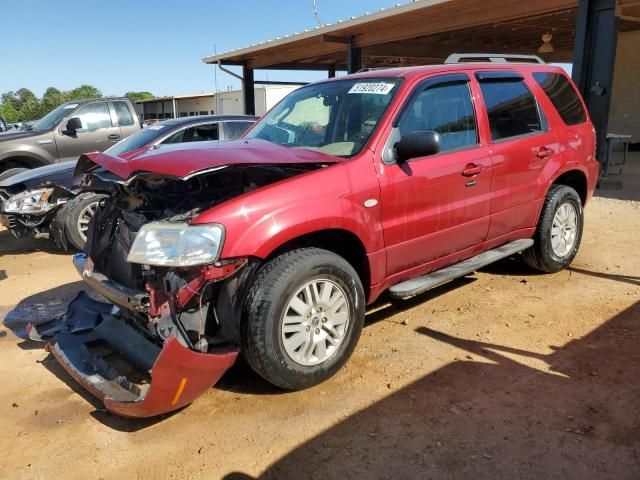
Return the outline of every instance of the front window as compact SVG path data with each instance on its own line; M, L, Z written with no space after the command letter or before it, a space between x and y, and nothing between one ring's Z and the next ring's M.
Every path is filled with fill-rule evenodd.
M80 119L82 126L83 127L76 131L79 133L92 132L100 129L112 127L112 123L109 109L106 103L102 102L103 103L96 103L87 105L80 109L74 116Z
M384 79L355 79L327 82L313 85L294 91L265 116L245 137L265 140L286 147L308 149L343 157L349 157L358 153L365 146L393 98L399 87L400 79L382 78Z

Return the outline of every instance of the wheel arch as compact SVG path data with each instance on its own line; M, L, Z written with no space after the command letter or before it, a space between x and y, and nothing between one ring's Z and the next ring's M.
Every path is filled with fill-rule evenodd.
M588 197L588 184L587 175L581 169L572 169L561 173L556 176L548 187L547 191L554 185L564 185L573 188L578 194L582 202L583 206L586 204Z
M31 169L47 165L49 164L42 158L22 153L17 153L8 156L0 160L0 172L8 170L12 168L27 168Z
M356 234L348 230L339 228L329 228L306 233L298 236L287 241L272 250L264 260L267 261L289 251L304 248L315 247L330 251L342 257L355 269L358 274L368 299L371 282L371 268L364 243Z

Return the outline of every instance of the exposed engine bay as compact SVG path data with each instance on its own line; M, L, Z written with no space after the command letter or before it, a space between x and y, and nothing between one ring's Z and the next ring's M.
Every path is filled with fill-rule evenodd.
M227 279L251 263L251 259L234 259L218 261L212 265L176 268L143 265L127 262L127 256L136 235L144 224L155 221L171 222L188 222L205 210L236 196L313 169L310 165L288 166L242 166L228 167L193 177L185 181L155 174L139 175L127 184L116 185L118 193L102 205L89 231L86 250L94 272L101 274L110 280L134 291L144 292L143 296L138 295L133 302L123 306L122 315L160 342L173 335L189 348L205 353L217 345L232 343L236 340L232 331L223 331L215 303L223 286L222 279ZM97 170L86 179L91 183L91 175L100 175L104 181L107 172Z
M93 181L112 182L116 193L102 202L89 227L85 253L74 256L74 263L90 292L80 294L70 305L66 315L45 324L31 327L32 339L46 341L48 349L75 378L93 393L103 399L108 409L124 416L152 416L178 408L191 402L206 389L212 386L235 360L239 347L241 313L249 280L259 264L255 258L216 259L211 262L188 265L149 264L131 260L132 247L149 225L157 225L169 231L173 228L194 229L188 224L200 213L227 200L268 185L322 167L318 164L254 165L220 166L185 178L141 172L125 180L94 164L81 178L82 185L90 186ZM148 235L153 249L159 244L173 250L181 240L166 242L161 231Z

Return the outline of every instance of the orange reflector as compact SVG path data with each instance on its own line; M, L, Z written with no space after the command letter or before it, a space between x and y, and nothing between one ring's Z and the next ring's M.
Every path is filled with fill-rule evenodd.
M187 378L182 378L179 386L172 401L171 405L176 405L180 398L183 392L187 382Z

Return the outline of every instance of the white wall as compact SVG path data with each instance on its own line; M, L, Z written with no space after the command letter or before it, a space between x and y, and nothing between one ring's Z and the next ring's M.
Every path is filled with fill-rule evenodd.
M197 97L176 98L177 116L185 116L198 115L202 112L229 115L244 114L244 103L242 91L238 90L217 93L217 98L215 94ZM284 97L299 87L287 85L268 85L255 88L255 101L256 115L261 116L273 107ZM145 102L144 107L146 114L160 115L162 111L162 100ZM173 113L172 100L164 100L165 107L165 113ZM142 114L142 104L136 103L135 108L138 113Z
M220 110L218 114L230 115L239 114L244 114L244 107L242 91L238 90L232 90L234 91L221 92L217 94L218 98L217 102L220 106Z
M640 31L619 33L614 74L613 86L608 129L609 133L632 135L632 142L640 142Z
M184 98L176 98L176 108L178 113L177 117L184 116L190 116L204 114L208 115L215 110L214 95L204 97Z

